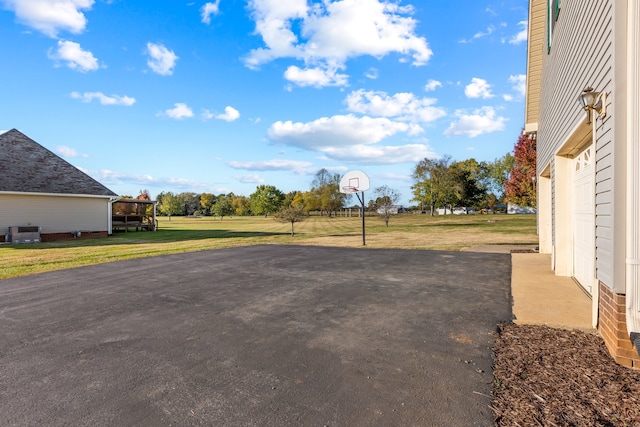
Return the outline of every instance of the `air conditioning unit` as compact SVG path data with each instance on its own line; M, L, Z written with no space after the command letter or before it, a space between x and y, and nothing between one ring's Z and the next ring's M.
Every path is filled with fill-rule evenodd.
M40 237L41 227L39 226L13 226L9 228L9 237L11 243L35 243L41 241Z

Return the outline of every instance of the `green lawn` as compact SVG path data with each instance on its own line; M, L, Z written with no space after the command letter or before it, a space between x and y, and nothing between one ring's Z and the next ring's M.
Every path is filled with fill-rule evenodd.
M362 248L362 227L360 217L342 218L311 217L295 225L296 236L290 237L290 224L278 223L271 218L257 217L240 217L226 218L222 221L210 217L194 218L173 217L170 221L162 216L159 220L159 230L155 232L119 232L107 238L83 239L33 244L10 245L6 244L0 245L0 279L42 272L128 259L183 252L187 252L256 244L291 244L352 247ZM535 215L485 215L453 216L402 215L391 217L389 228L385 228L384 222L376 217L366 218L366 248L376 248L459 250L468 247L490 244L531 244L537 242Z

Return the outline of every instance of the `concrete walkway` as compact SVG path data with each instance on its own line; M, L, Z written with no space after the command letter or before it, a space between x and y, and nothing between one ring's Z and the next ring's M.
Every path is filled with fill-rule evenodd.
M557 276L551 268L551 255L533 252L537 245L491 245L468 248L464 251L487 253L511 253L512 267L511 283L514 324L534 324L566 329L576 329L595 333L591 320L592 314L592 300L571 277Z
M519 324L536 324L567 329L577 329L587 331L594 331L591 320L592 314L592 299L569 277L556 276L551 268L551 256L546 254L532 253L512 253L512 291L514 323Z

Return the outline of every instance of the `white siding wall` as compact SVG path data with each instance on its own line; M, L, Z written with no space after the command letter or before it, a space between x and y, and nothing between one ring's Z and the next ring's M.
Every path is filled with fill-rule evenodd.
M562 149L567 149L566 145L575 129L586 121L586 113L580 108L578 97L585 87L592 86L595 90L609 93L607 116L604 121L598 120L596 131L596 259L597 278L611 285L613 278L613 256L615 244L612 234L614 219L613 210L614 150L612 126L617 113L611 100L614 96L614 55L613 48L614 32L614 0L562 0L559 19L556 24L549 54L545 50L541 83L540 112L538 139L538 165L540 169L551 164L552 191L555 195L557 184L555 180L555 155ZM553 208L554 233L551 240L556 244L556 230L555 205Z
M81 231L105 231L112 232L109 228L109 198L99 198L64 196L0 194L0 233L5 234L9 226L23 226L27 225L42 226L42 233L51 233Z

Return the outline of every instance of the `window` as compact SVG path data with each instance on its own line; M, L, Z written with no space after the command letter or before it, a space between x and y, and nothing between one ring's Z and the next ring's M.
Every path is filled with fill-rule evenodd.
M548 0L547 3L548 8L547 21L547 28L548 32L547 37L547 45L548 49L547 53L550 53L553 36L554 29L559 16L560 10L560 4L561 0Z

